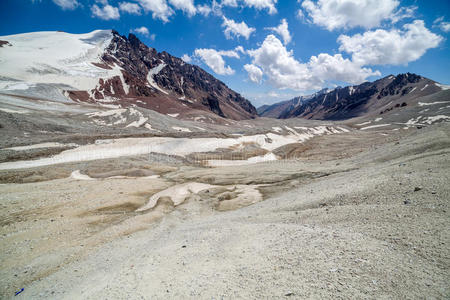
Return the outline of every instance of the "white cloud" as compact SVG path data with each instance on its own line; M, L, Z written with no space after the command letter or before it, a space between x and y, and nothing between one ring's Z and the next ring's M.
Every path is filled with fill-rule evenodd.
M202 15L204 16L208 16L212 11L212 8L207 5L197 5L197 12Z
M81 4L76 0L53 0L53 2L64 10L73 10L77 8Z
M368 77L377 75L378 76L382 74L377 71L373 72L370 68L363 68L358 64L348 59L344 59L341 54L336 54L332 56L328 54L322 53L317 56L311 56L308 66L312 74L320 81L340 81L355 84L363 83Z
M400 65L417 60L429 49L437 47L443 39L442 37L429 31L422 20L416 20L412 23L404 25L402 30L394 29L389 30L379 29L374 31L370 31L352 36L342 35L338 38L338 42L341 44L339 50L352 54L352 60L361 65Z
M277 2L277 0L243 0L244 4L249 7L253 7L259 10L266 9L270 10L268 12L269 14L273 14L277 13L277 10L275 6Z
M197 56L210 68L216 73L220 75L232 75L236 72L229 66L226 66L223 56L239 58L239 55L234 50L222 51L217 51L213 49L196 49L193 53Z
M402 7L391 15L389 18L393 23L396 23L404 19L408 18L412 18L415 16L416 10L419 8L416 6L411 6L409 7Z
M442 22L439 27L440 27L441 30L445 32L450 32L450 22Z
M245 66L244 64L244 69L247 71L249 78L252 82L259 83L261 83L263 75L263 71L258 67L252 64L246 64Z
M279 34L283 39L284 44L286 45L290 43L292 39L292 38L289 31L288 26L286 19L282 19L282 20L279 26L266 28L267 29L271 30Z
M169 3L174 7L177 9L179 9L186 13L188 16L192 16L196 14L197 10L194 4L194 1L192 0L169 0Z
M278 88L288 88L296 90L309 90L321 88L326 81L332 80L349 82L355 84L365 81L367 77L381 74L378 72L374 72L368 68L362 68L357 64L348 59L344 59L340 53L333 56L326 54L319 54L317 57L313 55L308 63L301 63L294 58L292 51L288 51L278 38L273 35L268 35L260 48L247 51L252 58L252 64L260 68L267 77L269 83ZM254 76L253 74L248 74Z
M143 26L142 27L136 28L130 31L140 34L149 38L152 40L155 40L156 35L154 34L150 34L150 33L147 27Z
M189 55L185 54L180 58L185 62L187 63L191 63L192 61L192 59Z
M239 53L239 52L243 54L246 54L246 52L242 46L238 46L233 50L235 51Z
M258 10L268 9L268 14L273 14L277 13L277 10L275 6L277 2L277 0L222 0L222 1L219 6L221 7L223 6L238 7L240 2L240 4L245 7L250 7L254 8Z
M130 14L140 15L141 13L141 9L139 5L135 3L127 2L121 2L120 4L119 2L119 7L120 11L122 11L126 12Z
M145 12L151 12L154 19L159 19L163 21L163 22L167 22L169 21L169 17L173 15L174 11L169 7L166 1L167 0L137 0L137 2L141 5Z
M237 58L239 59L240 57L236 50L220 50L222 51L218 51L216 52L222 56Z
M316 3L310 0L304 0L302 6L314 24L321 26L331 31L335 29L359 27L370 28L376 27L380 25L382 21L387 20L399 19L402 13L395 11L400 4L398 0L318 0Z
M224 6L237 7L238 5L237 0L222 0L221 5Z
M223 20L222 27L225 27L224 33L227 39L231 39L233 35L237 37L242 36L246 39L248 40L250 36L256 29L248 26L245 22L238 23L233 20L229 19L228 19L224 16L223 15Z
M450 32L450 22L448 22L444 21L444 17L443 16L438 18L433 22L433 27L437 27L442 31L448 33L446 32Z
M298 19L303 21L305 18L304 12L303 12L300 8L297 12L296 16Z
M116 20L120 18L119 9L108 4L107 4L100 8L97 4L94 4L91 8L92 14L97 17L104 20L109 20L113 19Z

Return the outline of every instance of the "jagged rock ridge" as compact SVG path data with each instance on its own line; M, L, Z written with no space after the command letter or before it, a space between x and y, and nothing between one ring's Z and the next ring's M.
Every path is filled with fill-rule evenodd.
M406 106L413 99L435 93L442 90L441 86L432 80L426 78L415 74L408 73L395 76L391 75L373 82L366 82L356 86L338 87L332 90L326 89L307 97L298 97L291 100L278 103L268 107L262 107L258 108L260 116L280 118L282 119L296 117L300 117L308 119L333 120L339 120L346 119L372 113L375 114L381 114L395 107ZM295 102L295 106L291 104Z
M173 56L166 52L158 52L142 43L135 35L131 34L127 37L119 35L116 31L113 31L113 37L101 58L102 63L94 63L98 67L109 69L119 67L122 75L106 79L100 79L96 87L88 91L70 91L69 95L73 100L93 102L101 101L106 98L119 99L124 102L151 109L163 113L179 114L191 110L206 110L223 117L237 120L253 118L256 116L256 109L249 101L229 88L223 83L199 67L194 65L188 64L179 58Z

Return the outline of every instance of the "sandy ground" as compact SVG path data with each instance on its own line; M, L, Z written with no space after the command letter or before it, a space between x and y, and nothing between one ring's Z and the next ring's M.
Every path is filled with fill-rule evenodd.
M407 129L400 133L383 131L362 131L316 137L302 144L289 145L273 152L289 159L249 165L207 168L187 163L180 158L157 163L139 157L52 166L53 177L47 179L43 170L38 181L16 184L0 184L1 221L0 260L0 298L77 299L182 299L347 298L450 298L450 264L450 123L442 123L420 129ZM10 181L24 182L26 170L7 175ZM15 298L13 293L22 288L23 292Z

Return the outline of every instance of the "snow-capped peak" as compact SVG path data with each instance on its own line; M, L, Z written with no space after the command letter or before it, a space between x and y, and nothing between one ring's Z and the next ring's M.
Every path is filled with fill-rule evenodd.
M0 40L8 41L11 46L0 48L0 76L11 78L33 84L38 83L64 84L80 90L86 90L94 87L100 78L105 78L117 75L117 70L108 70L97 66L92 63L101 63L101 57L113 38L112 30L97 30L86 34L72 34L58 31L36 32L5 36L1 36Z

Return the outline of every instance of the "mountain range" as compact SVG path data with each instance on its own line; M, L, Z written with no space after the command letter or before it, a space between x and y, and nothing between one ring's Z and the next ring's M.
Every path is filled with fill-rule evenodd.
M84 102L123 107L133 105L153 110L165 114L170 114L185 118L210 112L221 117L237 120L254 118L257 110L249 101L210 74L197 66L186 63L181 59L147 46L131 33L126 37L113 30L98 30L85 34L71 34L57 31L29 33L0 37L0 63L1 89L12 91L31 91L30 96L49 96L46 98L67 98L77 102Z
M258 112L259 116L283 119L297 117L308 119L329 120L341 120L371 114L382 114L398 107L406 106L414 99L432 94L448 88L434 81L416 74L406 73L407 74L391 75L372 82L365 82L359 85L343 87L338 87L334 89L324 89L312 95L296 97L290 100L284 101L271 105L265 105L258 108Z
M411 73L388 76L373 82L367 82L357 85L322 90L308 96L301 96L274 104L261 106L257 109L246 99L200 67L188 63L164 51L160 52L144 44L134 34L124 36L113 30L97 30L86 34L71 34L59 31L27 33L0 37L0 90L6 93L41 99L87 103L112 108L138 107L147 109L179 119L195 121L201 119L208 123L228 124L226 119L239 120L252 119L258 116L283 119L298 117L306 119L329 120L341 120L368 115L381 114L412 103L412 100L435 93L448 88L430 79Z

